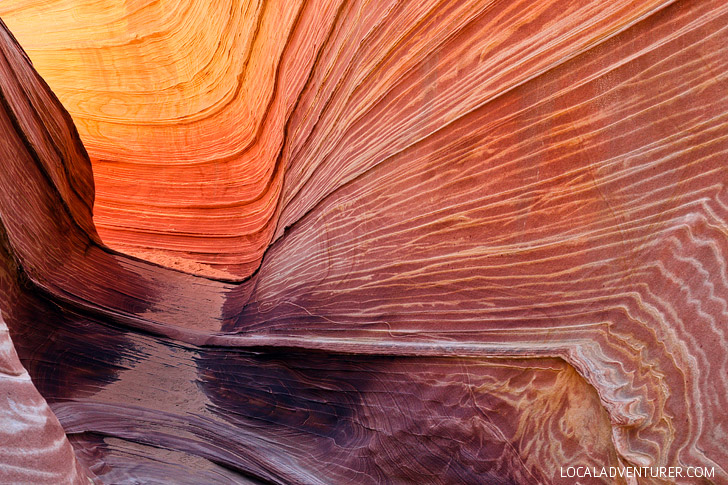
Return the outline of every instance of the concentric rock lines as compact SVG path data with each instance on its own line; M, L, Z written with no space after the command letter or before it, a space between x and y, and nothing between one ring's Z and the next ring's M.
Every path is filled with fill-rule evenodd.
M32 384L30 376L22 366L15 351L5 323L0 318L0 446L2 461L0 468L0 480L4 483L85 483L85 474L76 461L71 447L58 420Z
M3 28L0 40L0 164L0 308L32 383L8 384L14 404L0 402L0 421L44 423L27 443L5 446L0 473L113 483L574 483L560 472L567 466L709 467L716 474L704 483L728 483L728 341L728 164L728 6L719 1L309 2L24 0L0 6L0 15L19 41ZM8 383L23 373L7 336L8 363ZM581 483L613 483L613 478L586 478ZM645 477L636 483L669 483L673 480Z

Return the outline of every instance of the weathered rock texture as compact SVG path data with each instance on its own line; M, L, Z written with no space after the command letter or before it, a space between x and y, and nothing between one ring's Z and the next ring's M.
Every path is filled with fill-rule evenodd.
M86 474L77 463L70 444L59 422L33 384L29 375L20 362L16 353L5 323L0 316L0 483L27 483L55 485L61 483L86 483Z
M52 473L80 473L105 483L574 483L559 472L564 466L713 466L715 483L728 483L728 68L728 4L721 1L275 2L28 0L0 4L0 12L50 86L45 85L7 29L0 34L0 305L20 359L65 430L81 466L57 458ZM54 431L37 431L38 442L66 443ZM674 481L646 478L637 483L669 483ZM610 477L581 483L615 483Z

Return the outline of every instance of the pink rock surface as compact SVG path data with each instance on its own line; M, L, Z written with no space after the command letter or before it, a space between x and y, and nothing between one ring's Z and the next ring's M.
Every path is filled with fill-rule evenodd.
M59 422L33 384L28 373L23 367L14 348L5 323L0 316L0 483L55 484L66 483L77 484L90 482L87 474L76 461L72 448Z
M261 18L261 30L231 39L211 28L220 42L267 45L256 60L266 65L244 92L217 114L233 117L241 105L251 109L242 124L218 123L200 108L200 133L173 116L164 119L169 137L153 121L154 89L145 98L121 83L119 97L137 102L141 118L88 121L108 103L69 103L82 133L6 29L0 29L0 305L22 363L68 435L79 461L104 483L414 483L571 484L561 467L708 467L714 474L703 483L728 483L728 360L726 356L728 221L728 4L709 0L616 2L379 2L281 6L279 23ZM114 12L75 32L103 56L120 48L120 65L133 64L135 49L159 54L154 36L116 43ZM94 226L94 176L100 177L106 213L131 247L160 250L149 262L109 248ZM226 167L220 206L207 213L197 202L217 197L211 171L189 176L199 155L207 168ZM193 22L186 31L159 31L166 43L205 37ZM154 213L150 220L186 220L184 234L170 234L141 215ZM77 90L92 100L98 71L78 75ZM153 1L122 17L157 24ZM160 190L132 192L135 173L145 182L159 174ZM30 0L13 15L19 30L39 4ZM189 16L206 15L218 3L190 2ZM669 484L676 480L649 476L617 483ZM186 105L160 107L160 113L198 107L195 88ZM261 177L244 189L235 184L248 168ZM105 161L89 157L81 141L90 135L89 150L107 149ZM247 232L222 239L228 225L241 223ZM225 151L242 138L251 152ZM233 19L246 4L232 1L228 19ZM142 66L129 68L130 78L142 82ZM160 87L160 100L184 100ZM579 483L615 483L614 478L590 478ZM128 220L117 210L128 196ZM78 1L79 11L104 2ZM131 134L129 153L122 153L124 136Z

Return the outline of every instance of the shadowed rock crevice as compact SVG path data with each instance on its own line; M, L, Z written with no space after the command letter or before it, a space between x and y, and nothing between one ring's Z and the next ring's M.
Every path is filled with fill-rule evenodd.
M0 333L1 421L9 423L0 470L26 482L175 483L572 483L561 467L710 467L714 484L728 481L724 411L728 405L727 309L728 133L728 7L719 1L513 2L262 2L33 0L0 4L0 13L27 51L0 24L0 309L9 331ZM24 420L32 424L22 447L15 428ZM582 483L613 483L593 476ZM666 483L648 476L640 484Z

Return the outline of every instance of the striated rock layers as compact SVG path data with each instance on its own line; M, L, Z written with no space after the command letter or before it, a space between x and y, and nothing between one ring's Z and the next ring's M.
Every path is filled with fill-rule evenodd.
M728 483L728 12L721 0L376 2L23 0L1 3L0 15L21 42L0 28L0 308L10 334L0 329L0 480L28 482L175 483L404 483L570 484L560 467L708 467L715 475L698 483ZM579 483L635 483L625 479L591 478ZM671 483L675 480L646 477L636 483Z
M0 319L0 483L32 483L36 484L85 483L87 473L79 467L70 444L59 422L33 384L29 375L20 362L12 344L6 324Z

